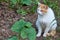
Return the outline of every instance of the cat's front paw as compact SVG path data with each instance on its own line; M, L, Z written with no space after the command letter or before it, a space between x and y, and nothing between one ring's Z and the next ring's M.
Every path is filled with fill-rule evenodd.
M43 37L47 37L47 35L45 34L43 34Z
M42 35L40 34L35 35L38 37L39 37Z

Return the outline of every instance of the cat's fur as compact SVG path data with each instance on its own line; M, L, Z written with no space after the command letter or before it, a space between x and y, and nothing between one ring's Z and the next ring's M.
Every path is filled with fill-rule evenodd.
M43 29L42 28L41 23L43 23L47 26L46 27L44 31L43 37L46 37L48 32L54 30L56 30L57 25L57 21L53 19L55 19L55 18L53 10L46 5L39 3L38 4L37 12L38 16L36 23L36 26L38 30L37 37L40 37ZM53 20L54 20L54 21L53 22Z

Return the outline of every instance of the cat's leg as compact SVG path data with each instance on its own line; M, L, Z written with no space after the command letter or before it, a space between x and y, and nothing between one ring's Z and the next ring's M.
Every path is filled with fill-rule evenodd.
M56 30L57 25L57 21L56 20L52 23L51 28L51 30Z
M50 30L49 24L49 22L46 26L43 36L43 37L47 37L47 35Z
M38 30L37 37L40 37L42 32L42 27L41 29L40 21L38 19L36 22L36 26Z
M56 21L53 26L52 24L51 31L51 36L55 36L56 35L56 31L57 23Z
M44 31L43 37L46 37L48 32L51 31L51 36L53 32L54 32L55 35L57 24L56 20L53 23L51 23L51 26L50 23L47 23L45 31ZM55 32L54 31L55 31Z

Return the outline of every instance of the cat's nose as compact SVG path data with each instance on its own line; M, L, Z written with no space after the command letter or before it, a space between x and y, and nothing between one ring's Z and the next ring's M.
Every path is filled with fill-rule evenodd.
M43 12L45 11L41 10L39 11Z
M46 13L48 11L46 10L40 10L41 12Z

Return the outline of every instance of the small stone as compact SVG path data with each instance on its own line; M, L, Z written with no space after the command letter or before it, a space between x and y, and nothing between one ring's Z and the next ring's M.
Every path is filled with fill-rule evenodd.
M0 25L2 26L5 25L1 23Z
M2 31L5 31L5 29L2 29Z
M25 17L22 17L22 19L25 19Z
M5 23L5 21L3 20L0 21L3 23Z

